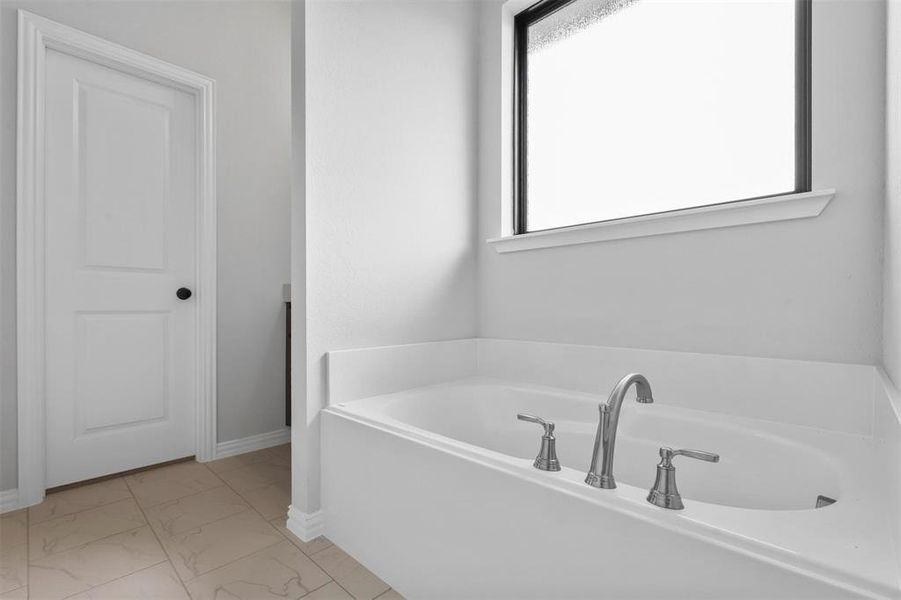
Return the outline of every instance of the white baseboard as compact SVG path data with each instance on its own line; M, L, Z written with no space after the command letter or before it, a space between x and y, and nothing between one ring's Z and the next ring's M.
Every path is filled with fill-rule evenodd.
M11 489L9 490L0 491L0 513L6 513L18 509L19 507L18 489Z
M311 513L304 513L296 509L290 505L288 511L288 516L286 525L289 531L306 543L324 534L324 517L321 510Z
M289 443L291 440L290 434L291 430L287 427L282 429L274 431L229 441L217 443L215 460L241 454L252 451Z

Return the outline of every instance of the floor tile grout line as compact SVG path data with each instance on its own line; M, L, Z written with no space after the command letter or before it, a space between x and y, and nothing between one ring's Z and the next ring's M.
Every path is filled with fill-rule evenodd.
M327 571L317 562L313 558L313 556L328 549L332 546L334 546L333 542L328 548L321 549L314 553L308 554L299 548L302 554L312 561L315 565L327 575L331 580L333 582L352 598L356 599L357 597L348 590L343 586L341 584L338 580ZM266 519L266 517L258 510L254 506L248 502L253 510L254 510L265 520L275 529L284 537L290 542L291 540L286 536L272 524L270 520ZM226 485L229 487L243 499L247 501L243 494L226 481ZM379 596L383 595L383 594L388 592L391 588L390 585L387 589L380 593ZM373 572L357 561L359 565L368 571L368 572L372 573ZM260 488L253 488L256 489L262 489L262 487L266 487L273 484L267 484L267 486L263 486ZM250 465L244 465L247 466L252 466L259 463L253 463ZM280 518L281 517L275 517L271 520L273 520ZM326 584L319 587L324 587L327 583ZM309 594L316 590L312 590ZM377 578L378 576L373 573ZM231 562L227 564L232 564ZM290 464L289 469L290 471ZM265 449L268 450L270 449ZM241 559L236 559L239 560ZM357 559L352 559L355 560ZM234 562L236 561L231 561ZM227 565L222 565L225 566Z
M53 556L57 556L65 553L83 549L84 547L101 542L115 536L132 532L142 528L143 527L149 527L148 523L141 524L142 525L101 537L61 551L43 555L33 560L33 561L29 558L28 562L29 566L40 561Z
M219 477L223 484L222 486L218 486L177 499L178 500L203 493L214 489L218 489L221 487L226 487L236 494L247 506L245 509L237 513L216 519L205 524L199 527L203 527L215 523L244 512L249 511L255 512L262 519L283 538L282 534L258 511L236 490L226 481ZM249 556L283 542L286 539L280 539L280 540L257 550L247 555L235 559L206 572L197 574L186 582L182 579L181 575L176 568L176 574L189 596L190 598L190 594L187 589L186 584L208 573L232 564ZM168 550L165 544L163 544L152 525L151 526L148 519L148 525L162 547L164 552L172 565L175 569L174 563ZM203 466L211 473L216 474L203 463L196 463ZM153 505L155 506L160 506L166 502ZM130 485L129 488L131 490Z
M265 515L249 502L245 496L227 481L223 480L226 485L243 500L262 518L272 527L277 530L271 523L271 519L267 519ZM271 483L260 487L261 488L254 488L254 490L258 489L262 489L273 484ZM285 514L287 514L287 506L286 508ZM277 516L272 519L278 518ZM279 532L280 536L281 534L280 530ZM252 465L246 465L249 466L254 466ZM254 491L252 490L246 490L249 491ZM290 466L289 471L290 473Z
M249 554L243 556L230 561L224 564L199 574L185 582L183 580L183 585L193 582L202 577L219 570L230 566L242 560L244 560L271 549L275 546L286 542L290 544L290 540L284 539L280 539L280 540L264 547L258 549ZM329 574L317 564L313 563L322 570L330 580L333 580ZM316 588L322 587L328 583L324 584ZM311 590L309 593L316 590ZM298 549L302 554L304 553Z
M75 546L52 552L46 553L34 559L36 561L51 556L63 553L109 537L134 530L149 524L144 516L145 522L141 525L120 531L86 542L81 543ZM126 498L89 510L97 510L122 502L133 501L140 512L140 506L134 498ZM27 521L29 524L26 531L29 545L27 549L29 564L32 560L30 553L31 531L30 519ZM41 526L50 520L37 523L34 526ZM66 515L58 518L64 518L73 515ZM76 515L81 513L72 513ZM82 513L89 511L81 511Z
M200 577L216 570L224 568L233 564L241 560L245 559L258 553L273 547L278 544L282 543L286 541L292 545L292 546L297 547L287 536L276 527L272 523L272 521L281 517L273 517L273 519L268 519L248 501L241 492L240 492L225 480L223 479L225 486L232 490L235 493L244 501L248 504L249 509L253 511L265 521L271 528L277 532L281 539L279 541L253 552L253 553L247 555L233 560L227 563L215 568L210 570L205 573L197 575L189 581L192 581ZM324 569L317 563L312 559L312 555L309 555L300 548L298 546L298 549L301 553L303 555L319 568L330 580L330 582L334 582L353 598L357 598L344 588ZM328 581L324 584L317 589L323 587L329 583ZM252 463L254 464L244 466L252 466L259 463ZM316 590L310 590L308 593L309 594ZM267 484L267 486L261 486L266 487L272 484ZM261 488L253 488L256 489L263 489ZM208 470L213 471L207 467ZM168 557L168 551L166 551L167 555ZM227 516L222 518L228 518ZM183 584L186 582L182 582ZM165 552L165 546L164 549Z
M225 487L230 487L223 481L221 485L217 485L213 487L208 488L186 495L156 503L150 506L142 506L136 497L136 501L143 510L147 510L156 508L171 502L178 502L198 495Z
M240 511L221 517L215 519L198 526L189 528L183 532L172 534L175 536L182 535L183 533L204 527L244 513L249 511L256 512L253 507L249 505L243 497L239 498L248 505ZM211 488L211 490L204 490L206 491L210 491L213 489L217 489L224 486L219 486L216 488ZM155 528L151 525L148 520L148 526L150 526L152 530Z
M225 481L210 469L203 463L200 463L195 460L194 463L203 467L218 480L222 483L218 485L179 497L159 502L147 507L143 507L128 482L126 480L126 485L138 503L141 508L151 509L169 502L177 501L215 489L229 485ZM190 464L186 462L177 464ZM146 472L152 472L152 469Z
M60 600L67 600L73 597L90 592L90 591L102 586L124 579L130 576L159 566L159 565L168 563L168 557L152 565L147 566L132 572L113 579L98 585L89 587L88 589L79 591L64 597Z
M82 549L89 545L94 544L115 536L131 532L147 526L162 550L165 557L162 561L100 584L104 585L157 566L166 562L175 572L180 584L190 599L190 593L174 565L171 556L154 528L151 524L146 511L169 502L178 501L216 489L225 487L240 497L243 502L248 506L237 514L250 510L254 512L268 524L279 536L279 540L246 556L234 560L210 570L210 572L232 564L237 561L287 541L292 541L270 522L278 518L268 519L254 506L249 502L245 496L205 464L194 461L201 465L222 484L184 496L145 507L141 505L140 501L124 475L120 479L124 482L130 498L123 498L88 508L35 523L37 525L59 518L75 515L85 512L102 508L119 502L123 502L130 499L134 501L145 522L139 526L112 534L57 552L46 554L33 561L37 562L51 556ZM26 573L26 584L9 591L15 591L24 587L29 590L27 593L30 598L30 582L32 561L30 553L31 541L31 530L32 526L29 506L23 509L25 516L25 533L26 559L25 563ZM268 455L277 461L281 461L281 457L277 455L269 448L264 448ZM330 580L315 589L319 589L334 580L328 573L313 561ZM87 589L75 594L85 593L100 586L92 586ZM302 549L298 548L305 557L310 558ZM251 491L268 487L271 483L259 488L255 488ZM217 522L228 517L227 516L206 524ZM242 468L246 466L253 466L256 462L236 468ZM344 589L336 580L335 584ZM200 574L191 579L195 579L204 574ZM156 469L151 469L146 472L151 472ZM227 472L235 469L229 469Z
M32 561L30 552L31 542L31 507L25 507L26 521L26 587L28 587L27 597L30 598L31 593L30 589L31 579L31 567ZM52 555L73 550L82 548L87 545L107 538L120 533L126 533L139 528L135 528L93 540L72 548L55 553L47 554L35 560L40 560ZM123 479L130 496L141 509L131 490ZM43 521L36 524L40 524L46 521ZM149 526L149 522L144 524ZM46 494L45 497L43 501L46 501Z
M91 507L79 510L63 515L54 516L34 523L35 526L55 519L73 515L104 507L126 499L123 498ZM46 494L44 499L40 504L25 508L29 515L29 520L30 518L30 509L40 505L47 500L48 497L59 494L78 489L86 489L86 488L96 484L87 484L87 485L69 490L64 490L47 495ZM98 482L98 484L114 481L117 479L111 479L104 482ZM129 495L137 501L129 488ZM118 478L123 480L127 487L127 482L124 481L125 476ZM29 527L31 526L30 520Z
M144 509L137 500L137 497L126 479L125 483L128 490L134 496L139 509L142 513L152 534L156 540L165 557L165 562L168 562L176 576L176 578L184 591L188 599L192 598L181 576L176 568L174 563L168 550L161 540L149 519Z
M307 557L311 560L324 572L343 590L354 600L358 600L356 595L352 593L339 582L338 580L313 558L313 556L321 553L331 548L331 546L328 548L324 548ZM356 562L362 567L374 575L376 575L363 565L352 556L339 547L338 549ZM336 546L333 543L332 546ZM385 590L386 593L389 590ZM381 595L383 592L378 595ZM389 589L391 589L389 585Z
M39 526L57 519L62 519L68 517L70 517L94 510L98 510L120 502L123 502L130 499L135 501L137 504L137 500L132 497L124 498L78 511L39 521L33 524L32 526Z
M43 521L34 524L34 527L39 527L58 519L63 519L88 512L107 508L113 505L130 501L134 502L140 511L140 506L134 497L129 498L125 498L112 502L89 509L66 515L64 515ZM29 519L29 525L27 529L28 537L30 541L32 527ZM66 550L61 550L56 552L52 552L44 555L47 556L61 552Z
M260 548L250 553L232 560L219 566L197 574L186 582L182 582L186 584L193 582L201 577L218 570L232 565L237 562L248 558L271 548L288 540L282 539Z
M353 598L357 600L357 597L343 586L337 579L325 570L313 557L334 547L349 557L368 572L376 577L386 585L389 587L372 599L375 600L392 589L392 586L383 580L375 573L367 567L358 561L351 555L338 546L333 543L328 547L324 548L308 556L319 567L340 587Z
M198 574L194 577L189 580L189 582L209 573L233 564L241 560L245 559L258 553L273 547L286 541L291 543L290 539L288 538L276 527L258 510L237 490L232 486L225 480L220 477L224 484L224 486L228 488L237 495L239 496L239 498L247 504L247 510L249 509L258 515L265 522L277 533L280 538L280 540L257 550L249 554L235 559L208 571L204 573ZM235 515L229 515L203 525L205 526L209 524L217 522ZM203 463L197 463L202 464L211 472L215 473L207 466ZM311 558L299 548L298 548L304 556ZM317 564L316 566L325 573L325 570L323 569ZM168 549L167 551L164 545L164 550L169 557ZM181 575L176 572L179 577L181 581ZM331 575L326 574L331 579ZM183 585L187 582L182 581ZM252 464L250 465L244 465L247 466L253 466ZM239 512L234 514L240 514ZM314 560L314 564L316 564Z
M311 590L309 590L302 596L296 600L301 600L309 595L325 587L331 583L335 583L338 585L334 580L334 579L329 576L329 580L323 584Z

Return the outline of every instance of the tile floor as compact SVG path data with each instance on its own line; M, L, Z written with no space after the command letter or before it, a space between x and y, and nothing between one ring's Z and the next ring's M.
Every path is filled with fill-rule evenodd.
M290 446L286 445L205 463L184 462L52 494L40 505L0 516L0 600L20 599L51 600L70 598L81 600L175 599L218 600L230 599L395 600L402 598L371 572L324 537L305 544L286 530L284 513L289 502L290 474Z

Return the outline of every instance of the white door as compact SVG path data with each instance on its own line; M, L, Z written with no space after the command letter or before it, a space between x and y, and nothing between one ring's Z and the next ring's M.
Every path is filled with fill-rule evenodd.
M194 291L196 278L197 138L195 97L184 91L48 48L46 58L45 116L46 430L46 486L50 487L194 455L196 298L178 299L179 287Z

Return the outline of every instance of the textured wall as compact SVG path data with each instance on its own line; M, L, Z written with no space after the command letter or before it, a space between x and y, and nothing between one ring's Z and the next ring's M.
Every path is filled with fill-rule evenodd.
M882 227L884 168L885 3L874 0L813 1L813 188L836 188L837 195L820 218L642 238L499 255L483 242L479 244L479 332L481 336L616 346L875 364L881 357ZM510 110L500 91L511 75L501 71L501 3L489 1L482 6L480 161L480 231L482 240L500 235L504 180L501 169L501 115Z
M477 136L476 78L478 38L477 11L474 3L451 1L372 1L312 1L306 5L306 201L307 394L304 399L295 398L295 405L310 424L306 431L295 429L292 437L306 446L303 466L295 469L293 506L306 513L317 509L319 504L318 415L325 401L325 353L329 350L468 337L475 334L475 203Z
M886 124L886 193L885 197L884 306L883 360L887 372L897 387L901 386L901 1L889 0L887 5Z

